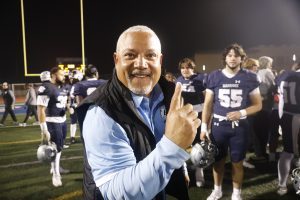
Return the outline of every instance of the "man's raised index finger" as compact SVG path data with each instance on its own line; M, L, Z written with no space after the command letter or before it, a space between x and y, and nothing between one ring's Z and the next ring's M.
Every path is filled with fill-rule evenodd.
M177 82L176 85L174 93L172 97L171 103L170 106L170 110L175 110L181 107L182 107L182 99L181 95L182 91L182 87L181 83Z

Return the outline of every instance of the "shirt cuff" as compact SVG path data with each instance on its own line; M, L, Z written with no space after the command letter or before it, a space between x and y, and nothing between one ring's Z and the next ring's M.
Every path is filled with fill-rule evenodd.
M160 153L162 161L165 162L170 165L171 168L177 169L181 167L184 163L184 162L190 158L190 154L188 153L183 149L177 145L165 136L163 136L161 140L157 145L158 150Z

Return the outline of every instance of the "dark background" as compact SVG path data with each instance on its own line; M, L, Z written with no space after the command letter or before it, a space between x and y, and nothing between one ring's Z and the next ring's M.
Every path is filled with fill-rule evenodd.
M111 74L113 67L112 55L115 49L117 39L121 32L130 26L139 24L146 25L153 29L161 40L164 57L163 64L166 71L177 72L177 64L182 57L192 57L198 52L222 52L227 45L234 42L240 43L245 49L260 45L300 45L300 0L294 0L172 0L154 0L150 1L136 0L84 0L85 52L88 62L97 66L101 74ZM28 73L39 73L56 65L56 57L81 57L80 1L81 0L24 0ZM24 77L22 37L20 6L20 0L10 0L1 2L0 28L1 32L0 49L1 66L0 81L7 81L11 83L40 81L37 77Z

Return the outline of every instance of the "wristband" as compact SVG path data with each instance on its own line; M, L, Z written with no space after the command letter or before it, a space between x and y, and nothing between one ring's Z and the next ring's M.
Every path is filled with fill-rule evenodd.
M247 116L247 113L245 109L243 109L239 111L241 115L241 118L243 118Z
M42 131L46 130L47 132L48 128L47 130L47 126L46 122L42 122L41 124L40 122L40 127Z
M206 123L202 123L201 126L201 132L203 132L207 133L208 132L207 129L207 124Z

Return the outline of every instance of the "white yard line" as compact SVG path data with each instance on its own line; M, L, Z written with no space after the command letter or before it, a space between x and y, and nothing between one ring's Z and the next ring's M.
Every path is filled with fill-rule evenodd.
M27 162L17 163L5 165L0 165L0 168L6 168L15 167L29 165L36 164L40 164L43 162L37 161L30 161L32 162ZM82 156L74 156L66 158L61 158L61 160L71 160L80 159L84 157Z

